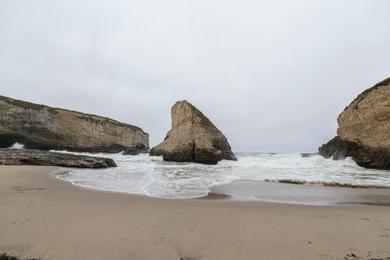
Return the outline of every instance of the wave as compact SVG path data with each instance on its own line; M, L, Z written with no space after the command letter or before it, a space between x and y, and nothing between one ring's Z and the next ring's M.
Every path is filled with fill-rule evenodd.
M12 146L8 147L11 149L15 149L19 150L20 149L24 149L24 144L16 142L16 144L15 142Z
M115 168L97 170L87 169L75 169L66 174L57 177L61 179L68 181L76 185L99 190L123 192L161 198L197 198L206 196L212 186L229 183L233 181L242 179L262 181L266 180L280 182L288 180L301 184L305 184L352 187L390 187L390 171L375 170L362 168L349 158L338 161L326 159L318 155L303 156L299 154L243 153L237 154L239 161L222 161L216 165L205 165L193 163L164 162L161 157L151 157L146 154L131 156L119 154L87 154L93 156L102 156L114 159L119 167Z

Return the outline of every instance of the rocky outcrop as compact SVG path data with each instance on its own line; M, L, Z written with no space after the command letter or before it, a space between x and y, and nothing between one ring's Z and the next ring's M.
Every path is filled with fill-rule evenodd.
M55 166L67 167L82 168L103 168L116 167L115 163L112 159L106 158L87 156L83 155L79 155L64 153L60 153L45 151L38 150L18 149L0 149L0 165L32 165Z
M140 152L147 152L149 145L149 136L141 128L116 121L108 118L76 112L68 110L55 108L22 101L0 96L0 147L9 147L16 142L23 143L26 148L45 150L64 150L86 152L118 152L130 150L137 153L137 147L141 147Z
M328 143L323 145L319 150L320 154L327 158L333 157L335 159L339 159L347 157L352 157L359 165L367 168L386 169L390 169L390 77L360 94L338 117L338 123L339 127L337 133L338 135Z
M134 146L134 147L126 149L122 154L125 155L136 155L142 153L149 153L149 148L142 144L138 144Z
M229 160L238 160L232 152L231 148L226 138L203 113L187 101L180 101L175 103L171 110L172 124L172 129L170 130L162 143L151 149L150 154L158 156L162 155L164 160L180 162L196 162L210 164L215 164L219 161L224 159Z

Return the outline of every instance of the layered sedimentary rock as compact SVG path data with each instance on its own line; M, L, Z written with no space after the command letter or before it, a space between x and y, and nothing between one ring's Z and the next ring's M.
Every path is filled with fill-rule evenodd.
M55 166L67 167L84 168L103 168L116 167L115 163L112 159L99 157L94 157L90 156L61 153L52 152L39 150L21 149L22 150L14 149L0 149L0 165L32 165Z
M138 151L143 152L147 151L149 147L149 136L141 128L127 124L122 123L108 118L76 112L68 110L55 108L22 101L0 96L0 147L8 147L16 142L23 143L26 148L45 150L55 149L62 150L92 152L118 152L130 150L134 152Z
M337 136L328 143L319 148L319 153L325 157L330 158L339 159L347 157L351 157L361 166L369 168L386 169L390 169L390 77L360 94L338 117L338 123L339 127L337 132Z
M236 160L236 159L226 138L203 113L187 101L180 101L175 103L171 110L172 126L171 130L167 133L166 137L162 143L152 148L150 154L159 156L162 155L164 160L180 162L195 162L211 164L215 164L219 161L224 159L229 160Z

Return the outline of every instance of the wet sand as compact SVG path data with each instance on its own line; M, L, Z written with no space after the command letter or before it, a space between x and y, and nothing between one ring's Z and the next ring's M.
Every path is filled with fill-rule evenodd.
M390 188L356 188L334 187L330 187L319 185L294 184L280 183L275 183L247 180L238 180L227 184L215 186L211 188L211 193L207 197L211 196L211 198L216 196L216 194L224 195L233 200L241 201L248 200L257 200L269 202L294 204L313 205L375 205L390 206Z
M19 256L46 259L171 259L184 260L207 259L385 259L390 256L390 207L380 206L325 206L293 205L252 201L240 201L221 199L197 200L164 200L124 194L105 192L83 189L49 176L49 172L56 169L52 167L14 167L0 166L0 251Z

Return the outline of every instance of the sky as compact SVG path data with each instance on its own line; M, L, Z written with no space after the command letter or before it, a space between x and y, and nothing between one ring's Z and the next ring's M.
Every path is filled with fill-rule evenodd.
M199 108L227 137L234 151L285 152L315 152L319 145L336 136L337 116L360 92L390 76L390 0L275 0L271 1L249 0L113 0L109 1L95 0L0 0L0 94L18 99L105 116L141 127L150 134L151 147L160 142L170 128L170 107L178 100L186 99Z

